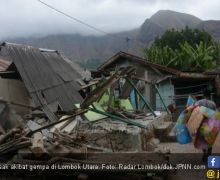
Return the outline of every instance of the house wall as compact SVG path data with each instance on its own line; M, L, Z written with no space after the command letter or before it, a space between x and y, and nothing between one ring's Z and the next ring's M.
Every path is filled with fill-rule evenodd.
M139 64L134 61L124 59L120 61L117 61L117 63L116 63L109 65L107 69L110 70L114 70L118 68L118 69L124 67L132 66L132 67L136 68L136 76L137 76L150 82L156 80L157 80L165 76L164 74L161 74L157 72L150 67ZM142 92L145 97L145 98L150 104L155 111L158 107L157 108L156 98L156 94L154 89L151 84L145 83L145 87L143 91ZM144 103L140 103L142 104L138 106L140 106ZM159 104L158 105L159 107Z
M27 107L30 106L31 106L31 102L29 94L26 89L23 82L19 80L10 79L6 79L0 78L0 98L6 101L11 102L11 107L14 108L17 113L21 115L27 114L29 111L31 109ZM16 104L18 105L15 105Z
M166 106L166 107L174 102L173 100L174 94L174 87L170 80L171 79L166 79L168 80L162 81L162 82L158 84L158 88L159 92L161 95ZM163 111L165 111L165 108L158 94L156 94L156 110Z
M156 91L152 85L148 83L146 83L145 88L145 96L146 98L150 103L154 110L158 110L158 106L157 99ZM161 79L162 78L166 75L162 74L159 74L157 73L153 70L151 68L143 67L145 71L145 75L144 79L148 80L150 82Z
M136 65L135 64L131 64L129 64L134 66L132 67L136 67L137 71L137 76L150 82L161 78L158 74L149 67L145 67ZM138 86L142 84L144 84L144 90L143 88L142 93L144 96L146 101L148 101L152 108L155 110L156 106L156 94L154 89L151 84L141 81L139 81L136 85ZM143 107L144 103L141 101L140 100L139 107ZM145 107L146 110L149 110L147 109L149 108Z

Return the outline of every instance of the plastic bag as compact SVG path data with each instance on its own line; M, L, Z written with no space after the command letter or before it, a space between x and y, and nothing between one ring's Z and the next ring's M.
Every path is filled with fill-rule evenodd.
M175 132L177 141L181 144L186 144L192 142L192 138L190 137L189 132L185 124L181 123L179 123L177 122L175 126Z

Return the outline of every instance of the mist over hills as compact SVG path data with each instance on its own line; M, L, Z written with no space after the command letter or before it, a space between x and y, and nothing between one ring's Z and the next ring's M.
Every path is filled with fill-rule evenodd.
M203 29L208 32L219 42L220 42L220 21L216 20L207 20L209 21L204 21L200 23L197 27L199 29Z
M52 49L55 49L63 53L72 60L88 67L91 66L95 66L120 51L128 52L136 55L143 56L143 48L148 46L156 37L161 35L168 29L174 28L179 30L186 27L203 29L209 32L216 40L220 42L220 21L212 20L204 21L192 15L177 12L168 10L160 10L144 22L139 28L131 30L125 32L115 33L110 35L96 36L85 36L78 34L66 34L50 35L45 37L37 38L20 38L8 40L8 41L18 43L30 45L37 47Z

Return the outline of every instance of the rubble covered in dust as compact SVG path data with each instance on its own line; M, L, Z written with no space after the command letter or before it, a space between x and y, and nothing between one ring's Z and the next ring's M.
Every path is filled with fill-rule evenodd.
M31 159L38 158L47 160L53 157L80 158L85 157L87 153L104 152L104 153L123 152L153 152L157 150L157 144L161 141L156 138L154 133L161 123L164 123L167 118L169 119L168 115L164 113L159 117L155 118L152 116L145 117L145 119L140 119L136 121L145 125L149 128L143 129L139 127L127 124L123 122L117 121L107 118L99 121L91 122L83 119L82 116L71 116L69 115L61 116L60 120L64 119L65 121L52 125L43 114L43 112L38 110L39 111L34 111L30 114L25 116L25 119L21 122L19 119L19 126L16 125L12 128L5 130L1 125L0 144L0 150L1 158L6 161L14 158ZM8 157L7 154L12 154L13 156Z

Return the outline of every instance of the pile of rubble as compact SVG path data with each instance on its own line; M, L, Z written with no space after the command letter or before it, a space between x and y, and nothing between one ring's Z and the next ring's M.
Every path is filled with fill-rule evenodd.
M58 108L54 111L51 110L49 105L44 105L32 108L30 113L21 117L17 115L7 102L3 101L0 102L0 158L5 161L16 159L35 159L48 160L55 157L72 158L87 158L87 154L92 153L115 153L124 152L128 153L149 152L159 152L157 146L160 140L166 139L172 127L171 115L167 112L160 112L154 111L149 103L132 80L135 73L133 67L129 67L115 72L104 79L100 79L95 85L91 82L81 89L81 94L85 96L81 104L74 104L74 108L69 111L62 111ZM124 86L130 85L129 91L134 90L139 97L140 102L136 102L142 108L136 109L132 107L129 98L129 93L125 96L121 90L121 96L116 86ZM120 98L123 94L124 98Z
M158 142L155 138L154 133L158 124L163 123L166 118L169 119L167 114L163 114L159 117L155 118L152 116L143 116L139 119L133 120L133 122L147 127L146 129L119 121L108 118L99 121L91 122L83 119L82 116L85 111L77 109L72 115L61 116L60 120L52 123L48 121L42 111L36 110L31 113L33 114L25 115L26 119L22 120L14 111L10 109L10 105L5 102L6 109L1 113L8 117L7 124L1 124L0 129L0 152L1 160L5 161L16 158L29 159L33 159L38 158L47 160L54 157L78 158L84 156L85 158L87 153L102 152L108 153L117 152L142 152L146 151L153 152L157 147ZM8 122L17 122L12 126L8 127ZM136 116L140 118L140 113ZM3 100L0 104L4 104ZM7 113L4 111L8 109Z

